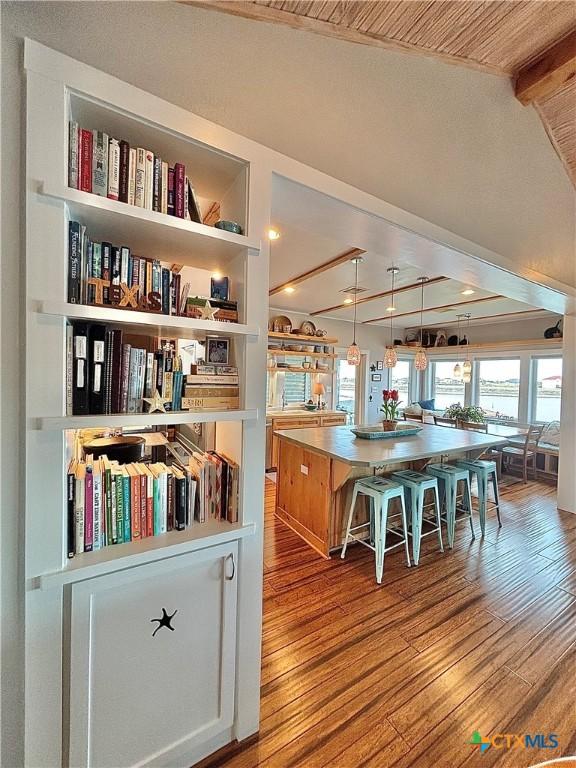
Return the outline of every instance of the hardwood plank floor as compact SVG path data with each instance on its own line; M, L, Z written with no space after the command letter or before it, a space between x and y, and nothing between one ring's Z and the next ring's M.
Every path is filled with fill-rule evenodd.
M322 560L273 514L275 486L267 479L266 488L264 612L260 731L257 738L226 749L201 764L205 768L449 768L497 765L521 768L576 752L576 515L557 512L553 487L534 482L501 486L503 529L490 514L484 539L471 540L468 526L457 527L455 548L441 555L432 536L424 540L419 567L407 569L400 550L387 556L383 585L375 584L373 554L361 546L350 547L346 559ZM556 733L560 745L555 749L489 749L483 754L469 743L475 730L485 738L497 733Z

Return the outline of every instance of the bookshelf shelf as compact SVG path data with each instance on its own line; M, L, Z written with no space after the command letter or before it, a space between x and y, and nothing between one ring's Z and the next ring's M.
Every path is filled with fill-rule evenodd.
M41 430L57 430L80 429L115 427L130 427L215 422L234 421L250 421L258 418L258 409L211 411L205 409L201 411L185 411L148 414L144 413L51 417L42 417L32 420L31 427Z
M333 374L335 370L331 369L320 369L297 367L288 368L273 366L267 369L268 371L273 372L296 373L319 374Z
M268 349L267 351L269 355L276 357L285 356L289 356L308 357L315 358L334 359L338 357L336 354L324 353L317 353L301 352L289 350L276 350Z
M271 339L276 339L294 341L305 341L311 344L333 345L338 343L338 339L331 337L323 337L295 334L289 334L280 332L268 331L268 337Z
M250 240L246 237L205 225L160 213L63 186L59 187L45 183L40 185L39 192L41 196L66 203L71 217L85 224L93 238L128 244L134 252L153 254L161 260L216 270L250 249L259 251L259 241Z
M128 330L142 330L148 332L154 331L161 336L177 335L181 338L190 338L203 337L207 335L215 335L258 338L260 334L260 330L257 326L173 316L87 305L76 305L63 302L41 301L37 305L37 312L40 314L67 318L75 320L87 320L96 322L122 324Z
M94 552L85 553L72 558L62 570L41 575L30 580L29 588L45 590L113 572L172 557L207 547L240 539L255 534L255 524L244 524L213 520L202 524L196 523L184 531L172 531L168 533L128 543L113 545Z

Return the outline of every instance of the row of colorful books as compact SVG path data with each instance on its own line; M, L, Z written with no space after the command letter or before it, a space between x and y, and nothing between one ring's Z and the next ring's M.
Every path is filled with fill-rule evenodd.
M79 222L70 220L68 228L68 302L74 304L121 306L128 308L159 312L169 315L186 315L186 304L191 284L181 285L181 275L158 260L133 255L129 247L94 241L87 234L86 227Z
M119 140L101 131L82 128L73 120L69 125L69 163L68 182L70 187L150 210L201 223L202 219L199 203L194 189L186 173L185 165L178 162L172 166L147 148L132 148L127 140Z
M183 376L181 359L170 343L162 345L155 337L127 334L121 330L108 325L81 321L73 321L67 326L66 367L67 378L66 399L66 415L130 413L143 413L144 398L152 398L156 392L165 400L164 407L166 411L181 410Z
M173 530L183 531L195 522L203 523L209 520L224 520L238 522L239 466L223 454L198 452L192 455L188 466L167 465L163 463L140 463L120 464L104 455L96 458L90 455L80 460L73 459L67 468L67 541L68 557L101 549L106 546L134 541L163 534Z
M238 368L234 366L222 365L196 366L190 375L183 375L181 356L177 355L173 343L148 336L129 334L110 325L73 320L67 327L66 364L66 415L117 414L145 413L145 398L152 399L158 393L165 411L210 410L231 410L240 408ZM227 345L229 340L210 340Z

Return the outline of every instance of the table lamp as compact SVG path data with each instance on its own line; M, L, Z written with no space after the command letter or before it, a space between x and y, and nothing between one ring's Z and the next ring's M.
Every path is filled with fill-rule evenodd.
M318 397L318 401L317 406L320 411L321 408L321 398L325 393L325 385L321 382L313 382L312 393Z

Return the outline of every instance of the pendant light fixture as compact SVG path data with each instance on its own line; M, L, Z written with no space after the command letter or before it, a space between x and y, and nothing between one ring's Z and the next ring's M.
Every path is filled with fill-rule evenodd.
M423 276L418 278L418 279L421 284L421 301L420 324L420 346L416 353L414 364L416 370L421 372L425 370L427 366L427 357L423 345L423 320L424 298L424 284L428 281L428 277Z
M391 275L392 281L391 300L391 304L388 310L390 313L390 335L389 344L386 348L384 360L384 364L386 368L394 368L397 363L397 354L394 347L393 334L393 312L395 309L394 299L395 281L395 276L398 272L400 268L392 266L387 270Z
M453 374L454 378L460 380L462 377L462 368L459 362L456 362L453 370ZM458 313L457 318L458 323L457 328L457 346L461 345L460 344L460 326L461 318L464 316Z
M466 359L462 367L462 374L463 382L467 384L471 382L472 367L472 363L469 356L470 334L469 327L470 329L470 320L471 314L466 312L467 326L467 336L466 355Z
M354 302L353 334L353 341L347 351L347 361L349 365L356 366L360 364L361 357L359 348L356 342L356 334L355 336L356 329L357 307L358 281L358 264L363 262L363 258L359 255L351 260L355 265L355 279Z

